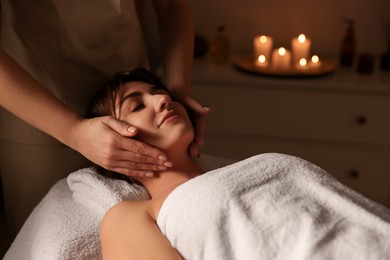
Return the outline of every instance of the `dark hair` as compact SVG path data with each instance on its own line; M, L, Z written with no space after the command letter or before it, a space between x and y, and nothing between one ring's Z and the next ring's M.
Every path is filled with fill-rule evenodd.
M95 96L92 100L88 109L87 113L87 117L90 118L110 115L115 117L115 102L117 89L124 84L130 82L144 82L153 85L154 88L161 89L165 90L168 94L172 95L171 94L168 89L162 81L153 73L146 69L142 67L137 67L129 71L125 71L117 74L110 80L106 83L105 87L100 90Z
M110 80L106 84L94 97L91 102L88 108L87 114L87 118L91 118L103 116L116 116L115 111L115 102L117 90L124 84L130 82L144 82L153 85L154 88L163 89L169 94L170 94L169 90L159 78L154 74L148 70L141 67L137 67L129 71L125 71L117 74ZM132 178L116 172L107 170L100 166L95 165L96 171L100 174L107 177L116 179L120 179L125 180L131 183L137 182Z

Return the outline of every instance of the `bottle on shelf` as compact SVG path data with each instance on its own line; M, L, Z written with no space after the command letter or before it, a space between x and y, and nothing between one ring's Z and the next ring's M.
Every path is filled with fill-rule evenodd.
M211 63L218 64L224 64L228 62L229 61L229 57L230 45L228 36L226 35L224 26L220 26L219 25L217 34L211 43L210 48L210 59Z
M356 54L356 43L355 34L354 21L351 19L345 19L344 21L346 25L346 29L344 37L341 44L340 57L340 65L344 66L349 67L353 66Z

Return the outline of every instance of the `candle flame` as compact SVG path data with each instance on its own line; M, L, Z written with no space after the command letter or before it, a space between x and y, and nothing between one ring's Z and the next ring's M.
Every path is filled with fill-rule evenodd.
M286 53L286 49L283 47L279 48L278 51L279 55L284 56Z
M298 42L300 43L304 43L306 40L306 36L304 34L300 34L298 37Z
M306 66L307 64L307 60L305 58L301 58L299 61L299 65L302 66Z
M311 59L312 62L314 63L318 63L319 61L319 57L317 55L313 55Z
M263 55L259 55L258 60L260 63L265 63L266 61L266 57Z
M267 36L263 35L259 37L260 42L262 43L266 43L268 39Z

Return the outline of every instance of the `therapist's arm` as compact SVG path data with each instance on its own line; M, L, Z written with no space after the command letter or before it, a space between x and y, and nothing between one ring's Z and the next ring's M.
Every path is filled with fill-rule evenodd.
M164 163L158 157L166 155L157 149L127 137L135 136L138 131L130 131L135 129L134 128L111 117L105 117L90 119L84 119L56 98L44 88L10 57L4 51L0 50L0 105L23 120L57 139L63 143L76 150L95 163L109 170L115 171L132 176L142 176L151 171L158 171L158 165Z
M195 121L195 138L193 143L190 147L190 152L193 157L197 155L203 143L203 135L206 123L206 117L210 111L209 109L204 107L198 102L194 100L188 102L188 97L191 92L191 79L194 44L194 27L192 14L189 2L188 0L152 0L156 15L159 33L161 50L162 62L165 80L167 85L175 96L179 97L180 101L186 103L188 107L194 111Z

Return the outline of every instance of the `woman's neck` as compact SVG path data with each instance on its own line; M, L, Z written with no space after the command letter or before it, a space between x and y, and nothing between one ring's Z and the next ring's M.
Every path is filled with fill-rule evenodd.
M164 171L159 172L156 177L150 178L143 178L140 182L146 187L150 194L152 199L154 199L168 194L174 189L181 184L189 180L202 174L203 172L199 165L196 161L185 154L181 156L175 155L174 154L170 155L168 153L168 157L174 166Z

